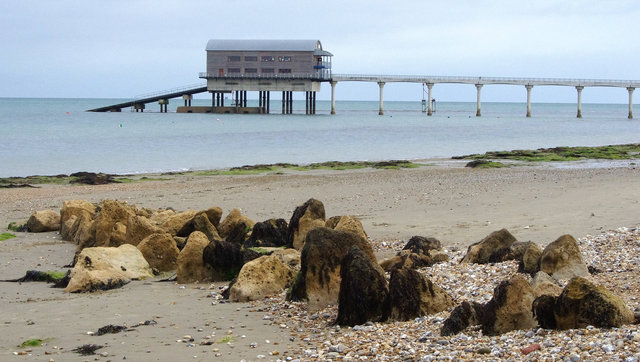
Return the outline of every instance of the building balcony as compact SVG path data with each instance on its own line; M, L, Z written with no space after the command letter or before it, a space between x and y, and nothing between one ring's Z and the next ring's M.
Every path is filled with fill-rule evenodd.
M222 80L232 79L237 80L300 80L323 81L331 81L331 71L325 68L326 69L320 69L313 73L295 73L283 74L275 73L271 74L267 73L229 73L207 72L203 72L199 73L199 78L205 79Z

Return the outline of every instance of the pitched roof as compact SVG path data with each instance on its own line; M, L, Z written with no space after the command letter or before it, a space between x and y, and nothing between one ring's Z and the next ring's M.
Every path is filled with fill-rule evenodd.
M320 40L262 40L254 39L250 40L246 39L210 39L207 44L206 51L303 51L308 52L312 51L317 55L323 55L332 56L330 52L323 51Z

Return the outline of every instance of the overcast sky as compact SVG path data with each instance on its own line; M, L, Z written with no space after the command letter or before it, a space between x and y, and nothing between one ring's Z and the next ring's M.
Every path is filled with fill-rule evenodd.
M534 0L360 1L336 0L310 1L113 0L109 1L34 0L2 1L0 5L0 97L61 97L122 98L201 82L197 74L205 70L205 45L210 38L273 39L321 39L324 49L333 53L333 73L583 78L640 80L640 3L636 0ZM336 90L338 99L377 100L378 86L372 83L338 83ZM624 88L586 88L583 93L583 102L626 103L629 95ZM468 85L435 85L434 98L445 101L475 101L475 87ZM484 86L483 101L525 101L526 92L523 86ZM575 102L576 90L568 87L536 87L533 91L533 102ZM422 85L390 84L385 87L385 100L417 100L422 98ZM330 87L325 83L320 98L328 99Z

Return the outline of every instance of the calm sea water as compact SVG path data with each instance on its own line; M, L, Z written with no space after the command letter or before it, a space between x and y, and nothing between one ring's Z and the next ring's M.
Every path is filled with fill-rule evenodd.
M280 115L281 103L273 100L270 115L191 114L160 113L158 104L150 104L145 112L95 113L84 110L122 101L110 99L14 99L0 98L0 126L3 136L0 145L0 176L48 175L86 171L124 174L150 172L223 168L250 164L284 162L301 164L333 160L341 161L436 158L498 150L525 149L559 146L589 146L640 142L640 119L628 120L626 104L583 104L583 119L576 119L576 104L532 104L533 118L525 118L525 103L483 103L483 117L475 118L475 103L437 103L435 115L428 117L422 112L420 102L385 102L385 116L377 116L378 102L336 102L337 115L329 115L330 102L318 102L317 115L304 116L304 101L294 103L294 109L303 114ZM194 100L193 105L209 105L209 100ZM181 102L173 101L168 110L173 110Z

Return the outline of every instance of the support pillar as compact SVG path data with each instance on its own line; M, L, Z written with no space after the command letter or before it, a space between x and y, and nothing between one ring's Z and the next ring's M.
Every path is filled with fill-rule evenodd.
M247 108L247 91L245 91L247 90L243 91L243 107Z
M577 94L577 118L582 118L581 101L581 97L582 91L584 88L583 86L576 86Z
M310 93L311 92L307 91L305 93L305 114L309 115L310 113Z
M316 115L316 93L314 90L312 93L312 104L311 102L312 110L312 114Z
M221 92L220 95L220 106L223 107L224 107L224 93Z
M476 117L480 117L481 115L481 90L483 85L481 84L476 84L477 92L477 108Z
M288 91L288 114L292 114L293 98L293 91Z
M379 88L380 86L379 103L379 115L383 115L384 114L383 107L383 88L385 84L385 82L378 82Z
M264 113L263 102L263 91L259 91L259 108L261 113Z
M287 91L286 93L286 91L282 91L282 114L286 114L285 112L286 96Z
M428 106L427 114L428 116L432 116L433 112L432 105L433 101L432 100L432 89L434 84L432 83L427 83L428 93L428 98L427 102L428 102L427 108Z
M237 113L239 105L239 91L235 91L235 103L236 113Z
M525 85L527 92L527 100L526 117L530 118L531 116L531 91L533 87L532 85Z
M184 101L184 106L187 107L191 107L191 100L193 99L193 95L187 94L186 94L182 96L182 97Z
M211 110L212 114L214 112L215 104L215 92L211 92L212 96Z
M335 87L337 83L336 81L332 81L330 82L331 86L331 109L330 114L335 114Z
M265 97L266 103L266 113L268 114L270 111L270 91L266 91L266 99Z
M633 87L627 87L627 88L629 95L628 114L628 119L633 119L632 104L633 106L633 91L636 89Z

